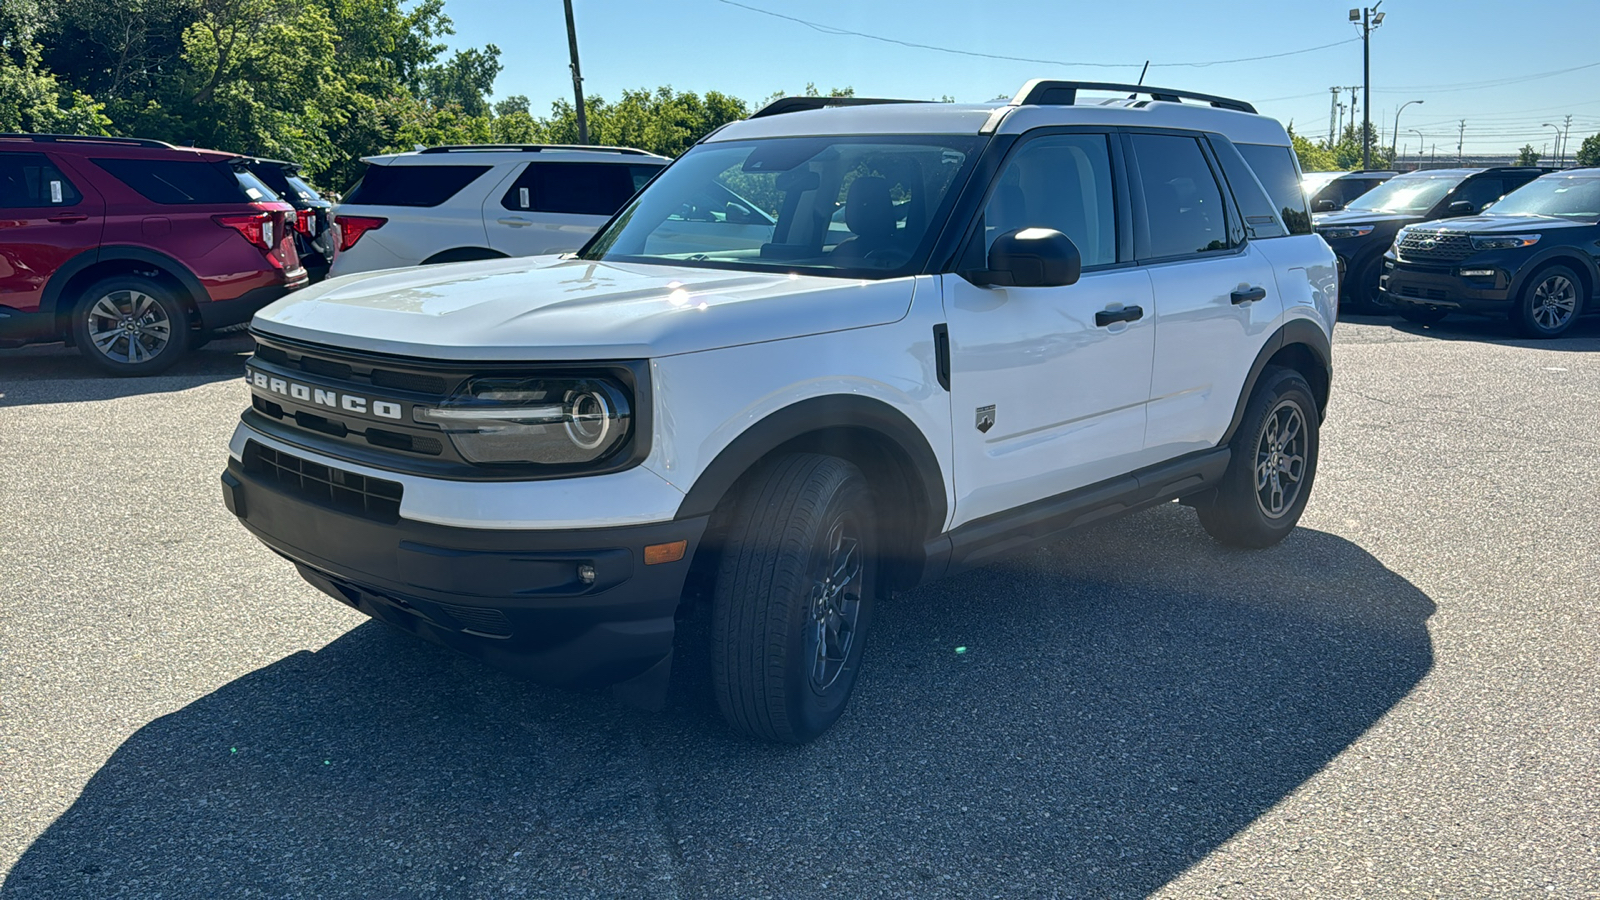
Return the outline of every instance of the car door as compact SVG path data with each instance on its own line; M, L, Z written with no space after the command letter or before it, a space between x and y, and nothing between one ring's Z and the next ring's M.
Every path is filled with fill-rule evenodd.
M1140 269L1149 274L1155 299L1154 346L1144 463L1151 464L1217 445L1229 424L1253 361L1281 319L1283 306L1270 261L1247 239L1243 219L1228 199L1213 155L1196 134L1142 132L1125 135L1136 216L1135 243Z
M511 256L525 256L575 251L652 177L659 166L608 162L560 162L535 160L524 165L503 190L491 191L482 208L490 247Z
M950 355L949 381L954 429L955 525L1098 482L1127 472L1143 447L1154 335L1151 284L1148 273L1131 265L1130 234L1121 209L1120 156L1108 132L1048 132L1023 139L1003 164L958 269L981 268L995 237L1016 228L1051 227L1071 237L1083 256L1083 274L1077 283L1063 287L977 286L956 273L943 276Z
M44 289L51 276L68 260L99 245L104 221L104 204L98 194L82 179L72 180L45 153L0 151L0 306L24 312L38 311Z

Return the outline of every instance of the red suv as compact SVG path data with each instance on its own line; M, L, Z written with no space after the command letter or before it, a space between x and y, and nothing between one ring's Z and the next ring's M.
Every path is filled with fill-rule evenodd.
M247 170L243 157L216 151L180 148L152 140L50 135L0 134L0 345L68 340L96 366L116 375L146 375L164 370L188 350L203 344L215 329L248 321L256 310L309 280L297 256L293 233L295 210Z

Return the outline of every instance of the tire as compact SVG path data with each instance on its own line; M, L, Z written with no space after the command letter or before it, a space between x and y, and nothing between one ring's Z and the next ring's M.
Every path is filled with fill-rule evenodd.
M1381 259L1369 262L1362 267L1350 284L1350 294L1356 312L1371 315L1394 315L1399 313L1398 304L1385 298L1378 289L1381 272Z
M791 453L762 470L740 497L723 549L712 595L712 685L719 707L732 729L757 739L792 744L806 743L828 730L844 711L858 672L877 576L875 513L866 478L855 466L836 457Z
M1566 332L1583 312L1582 283L1576 273L1566 266L1554 265L1539 271L1529 280L1518 297L1511 314L1514 323L1524 335L1534 338L1554 338Z
M189 350L191 336L187 311L168 288L153 280L139 276L123 275L104 279L90 286L73 307L71 325L75 345L86 360L103 371L118 376L142 376L155 374L167 369Z
M1229 547L1262 548L1277 544L1293 530L1308 501L1315 475L1319 441L1319 414L1310 386L1297 371L1275 367L1266 370L1247 406L1245 416L1230 443L1232 459L1211 501L1196 506L1202 526L1215 540Z
M1422 325L1431 325L1440 322L1448 315L1448 311L1435 307L1430 307L1407 305L1399 310L1399 315L1405 320L1412 323Z

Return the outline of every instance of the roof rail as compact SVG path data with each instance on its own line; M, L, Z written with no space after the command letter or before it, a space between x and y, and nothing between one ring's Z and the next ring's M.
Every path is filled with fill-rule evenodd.
M540 152L544 150L575 150L616 153L626 155L652 155L645 151L633 148L592 145L554 144L469 144L465 145L443 145L427 147L415 152L422 154L433 154L474 151L495 151Z
M928 102L915 100L880 98L852 97L785 97L773 101L748 117L752 119L795 112L837 107Z
M96 143L168 149L178 149L169 143L148 139L101 136L27 133L0 133L0 138L23 139L46 143L71 142Z
M1134 95L1144 94L1157 101L1180 102L1185 99L1203 102L1215 107L1254 114L1258 111L1248 102L1189 91L1117 83L1069 81L1045 79L1035 79L1028 81L1011 101L1010 106L1033 105L1075 105L1078 90L1125 92Z

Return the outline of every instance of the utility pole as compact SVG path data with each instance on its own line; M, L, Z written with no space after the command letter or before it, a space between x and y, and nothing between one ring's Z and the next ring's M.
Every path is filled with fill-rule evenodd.
M1570 129L1572 118L1570 114L1565 116L1565 123L1564 130L1559 152L1559 158L1558 166L1564 167L1565 152L1569 145L1568 140L1570 133Z
M1462 164L1464 158L1462 153L1462 149L1464 140L1464 131L1466 123L1465 118L1459 122L1458 143L1458 158L1457 162L1458 166Z
M579 143L585 145L589 143L577 40L576 36L572 0L564 0L566 24L569 41L570 63L576 102L575 110L579 134Z
M1378 10L1383 0L1379 0L1373 6L1350 10L1349 17L1351 22L1357 24L1361 32L1363 44L1363 96L1361 105L1363 114L1360 139L1362 144L1362 169L1371 169L1370 80L1370 33L1382 24L1385 14Z
M1328 146L1333 146L1336 141L1336 120L1340 118L1341 105L1339 101L1339 95L1341 88L1337 86L1330 87L1331 97Z

